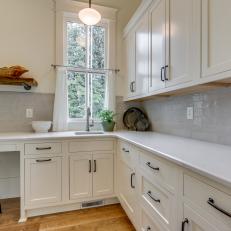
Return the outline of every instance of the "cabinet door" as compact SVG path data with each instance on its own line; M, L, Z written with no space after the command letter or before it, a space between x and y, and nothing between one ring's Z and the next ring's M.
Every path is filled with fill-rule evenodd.
M165 67L166 87L176 85L192 80L195 71L198 75L198 79L200 72L200 63L195 61L196 60L200 60L199 46L196 42L196 37L199 37L199 33L194 32L194 27L200 27L198 20L198 25L194 25L194 5L196 5L197 0L166 0L166 18L167 16L166 25L166 69Z
M186 222L182 228L182 231L219 231L218 229L211 225L211 222L207 220L203 217L194 209L193 209L189 206L185 204L184 205L184 218L189 220L187 224Z
M129 32L124 41L125 47L125 69L125 73L127 81L127 84L126 95L128 98L132 97L136 95L135 82L136 84L135 67L135 48L134 50L135 44L135 38L134 33L130 32Z
M113 174L114 176L113 154L93 154L93 195L94 197L110 195L113 194L114 188L114 179Z
M203 0L202 3L202 77L210 77L217 76L221 78L230 77L231 65L231 29L230 25L231 17L230 11L231 7L231 0Z
M126 163L120 160L118 162L118 171L117 169L118 175L118 184L119 198L122 205L130 219L134 222L137 222L136 217L137 212L136 210L136 206L137 202L135 188L136 184L135 179L135 174L133 169L129 167Z
M151 62L150 69L149 88L149 92L154 92L152 91L158 90L165 87L165 83L163 77L163 68L165 65L165 31L166 33L165 26L166 18L165 20L166 12L165 8L166 8L165 0L158 0L156 1L155 1L150 10L150 44L150 64Z
M25 162L25 196L27 205L39 205L58 202L61 201L61 171L62 173L61 164L61 157L48 157L50 158L26 159Z
M92 154L86 153L82 153L84 154L78 154L71 156L70 157L70 198L71 200L83 198L87 198L92 196Z
M145 14L138 23L135 29L135 73L136 77L135 88L135 95L142 95L146 93L147 93L148 88L149 68L149 25L148 14Z

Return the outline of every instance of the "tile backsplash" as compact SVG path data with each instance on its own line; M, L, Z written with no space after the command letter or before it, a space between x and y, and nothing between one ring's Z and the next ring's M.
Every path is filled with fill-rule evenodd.
M141 106L147 114L151 122L151 130L158 132L181 136L200 140L224 144L231 145L231 88L226 88L224 89L219 89L197 94L178 96L161 99L150 100L141 103ZM187 120L187 107L194 107L194 120Z
M0 92L0 132L27 132L32 131L31 122L34 120L52 120L53 116L53 112L54 94L48 94L28 93L6 92ZM34 115L32 119L26 118L26 108L32 108L34 112Z

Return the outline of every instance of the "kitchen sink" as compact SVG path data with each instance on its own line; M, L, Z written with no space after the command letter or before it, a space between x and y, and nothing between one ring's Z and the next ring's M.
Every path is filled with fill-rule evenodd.
M104 134L104 132L102 131L78 131L74 133L76 134L74 135L91 135Z

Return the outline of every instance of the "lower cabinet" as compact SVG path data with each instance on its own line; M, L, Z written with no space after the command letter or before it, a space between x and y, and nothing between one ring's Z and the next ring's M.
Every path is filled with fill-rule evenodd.
M121 203L127 214L133 223L137 222L136 218L137 214L137 205L138 207L136 193L135 188L136 190L135 174L134 169L129 166L124 162L121 159L118 163L118 172L119 186L118 184L119 190L119 198Z
M114 172L113 163L114 165L113 157L112 153L81 153L70 156L69 162L70 168L70 200L75 200L83 198L98 197L103 196L112 195L114 191L114 178L113 176Z
M184 205L183 207L184 211L184 219L182 222L182 231L221 231L221 229L218 229L211 224L211 222L203 217L203 215L200 215L195 208L192 209L189 205L185 204Z
M84 153L82 154L81 154L70 156L70 184L70 200L72 200L91 197L92 195L92 166L91 168L92 162L92 154Z
M62 157L48 157L50 158L25 159L25 202L27 206L47 205L50 203L56 203L61 201L62 183L62 175L61 177L62 169Z

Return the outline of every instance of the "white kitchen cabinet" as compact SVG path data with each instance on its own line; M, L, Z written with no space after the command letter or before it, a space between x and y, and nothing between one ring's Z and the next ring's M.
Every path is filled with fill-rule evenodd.
M129 32L124 41L125 43L125 54L127 86L127 97L130 98L141 95L147 92L148 88L149 68L149 27L148 14L145 14L139 21L135 27Z
M130 31L124 40L124 41L125 63L125 73L127 82L126 95L129 99L130 98L136 95L135 86L136 81L135 68L135 48L134 50L135 44L135 40L134 33L131 32Z
M192 208L188 205L186 204L185 203L183 208L184 210L184 219L182 222L182 231L220 231L222 230L218 229L212 225L210 221L204 218L203 215L199 214L197 210L194 208Z
M70 156L70 199L73 200L84 198L104 196L112 195L114 191L114 171L113 165L114 163L113 158L113 154L109 153L80 153Z
M202 78L210 78L215 77L218 79L226 78L231 76L231 29L230 25L231 17L230 11L231 7L231 0L203 0L202 3Z
M87 198L92 196L92 154L84 153L83 154L79 154L71 156L70 157L70 198L71 200L83 198Z
M93 166L94 164L93 171L93 196L95 197L109 195L113 194L114 188L114 176L113 178L114 171L114 167L113 154L104 153L104 154L99 153L95 153L94 155L93 153Z
M62 180L61 176L62 170L61 161L62 163L61 157L48 157L50 158L27 159L25 161L25 201L27 206L48 205L51 203L61 202L61 194L62 190L61 188L62 184Z
M166 0L166 62L164 70L164 75L166 83L166 87L177 85L190 81L194 78L196 78L196 73L199 77L200 71L200 63L196 61L200 59L200 55L199 50L200 48L197 43L197 38L199 41L199 33L196 33L198 28L200 28L199 21L195 19L200 16L199 13L200 10L197 4L198 0Z
M149 92L152 92L161 89L165 87L165 83L163 73L166 61L166 26L165 28L166 20L166 0L155 0L150 9L149 15L150 25L150 67L149 88Z
M134 88L135 89L136 95L141 95L146 93L148 89L149 68L149 25L148 14L145 14L140 20L136 26L134 31L135 37L135 72L136 80Z
M135 189L136 185L135 178L135 174L134 169L129 166L124 162L120 160L118 164L118 168L119 192L119 198L121 203L127 214L133 223L134 224L138 223L137 222L137 206L138 206L137 202L137 198Z

